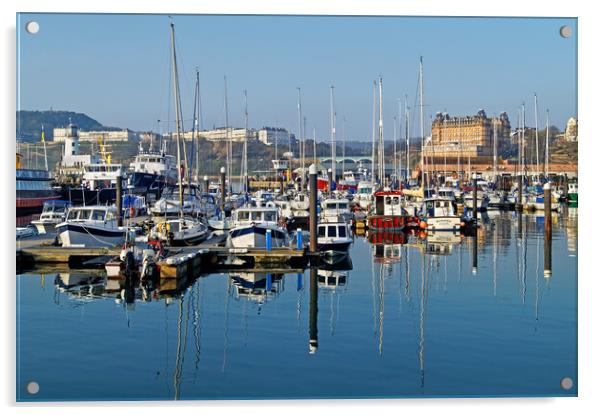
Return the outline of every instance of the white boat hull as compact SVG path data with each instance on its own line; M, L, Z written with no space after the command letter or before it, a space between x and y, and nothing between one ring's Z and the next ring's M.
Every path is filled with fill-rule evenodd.
M34 225L39 235L40 234L48 234L55 233L56 231L56 225L60 222L56 221L51 221L53 222L46 221L42 221L38 220L36 221L32 221L31 224Z
M113 247L122 244L125 238L125 230L117 228L106 228L102 226L98 226L89 224L77 223L64 223L57 226L57 232L63 247Z
M287 241L286 232L279 228L270 227L259 225L250 225L233 228L229 233L228 242L229 246L237 248L266 248L266 234L267 229L271 229L272 233L272 247L282 247L287 246Z
M455 232L459 232L461 228L461 218L456 216L446 216L444 217L429 217L427 220L427 231L431 232L450 231Z

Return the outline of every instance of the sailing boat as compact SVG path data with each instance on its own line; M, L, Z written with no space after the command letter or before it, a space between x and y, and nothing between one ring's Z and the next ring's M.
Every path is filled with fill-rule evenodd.
M157 224L150 233L173 246L193 245L200 242L206 238L208 231L207 226L198 220L188 217L184 217L183 204L183 171L179 167L178 172L179 208L179 216L175 218L171 218ZM170 23L171 34L172 62L174 89L174 95L176 118L176 127L177 165L181 167L181 153L180 149L181 141L181 106L177 67L175 44L175 31L174 24Z

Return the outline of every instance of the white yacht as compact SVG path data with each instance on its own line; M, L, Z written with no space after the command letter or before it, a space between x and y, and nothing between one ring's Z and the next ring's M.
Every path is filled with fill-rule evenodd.
M177 185L165 187L159 200L157 200L150 210L151 213L156 216L175 216L180 214L181 209L184 215L198 215L203 209L202 202L198 194L198 190L196 185L182 185L182 205L180 207L179 188Z
M352 219L352 215L350 209L348 200L344 198L328 198L323 200L321 204L321 217L323 221L337 221L341 219L346 222L350 221Z
M153 151L151 147L145 152L140 143L139 151L134 160L129 166L129 175L130 183L136 191L146 192L150 190L162 189L165 184L172 185L177 183L178 178L178 174L175 157L164 152Z
M102 188L114 188L118 177L123 177L125 172L122 164L114 163L101 162L99 163L94 163L83 166L83 170L82 183L91 190Z
M236 248L266 248L267 244L267 239L266 235L270 230L271 234L272 247L279 247L288 246L288 235L285 229L278 226L279 219L277 207L243 207L238 209L233 213L232 222L232 227L228 233L227 245Z
M427 231L431 232L440 231L450 231L459 232L461 228L461 218L456 214L456 210L454 206L454 202L448 198L436 198L429 198L424 200L424 208L421 219L427 223Z
M56 230L56 225L64 221L66 216L67 210L71 204L67 201L59 200L53 200L44 202L43 210L39 219L33 221L30 223L36 227L38 234L54 233Z
M363 209L368 209L368 208L372 201L372 196L374 192L374 188L371 182L367 181L360 181L358 185L356 194L354 196L354 201Z
M112 247L123 243L125 236L126 228L117 226L117 208L114 206L103 206L97 205L95 206L73 207L69 209L65 221L56 225L57 232L63 247Z
M345 222L326 222L318 224L318 237L317 239L319 252L320 251L330 255L334 255L347 254L350 246L353 241L349 225Z
M304 193L297 193L294 197L290 202L290 206L292 210L309 210L310 206L309 201L309 195L308 195Z
M196 219L185 217L180 218L171 218L158 223L151 231L151 235L163 241L167 242L172 246L185 246L198 244L206 238L209 230L205 224Z

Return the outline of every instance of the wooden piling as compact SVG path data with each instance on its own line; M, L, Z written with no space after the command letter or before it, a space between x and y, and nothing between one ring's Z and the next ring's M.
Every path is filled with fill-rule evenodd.
M551 206L551 188L549 183L545 183L543 188L544 188L544 257L544 276L548 278L551 274L551 249L552 229Z

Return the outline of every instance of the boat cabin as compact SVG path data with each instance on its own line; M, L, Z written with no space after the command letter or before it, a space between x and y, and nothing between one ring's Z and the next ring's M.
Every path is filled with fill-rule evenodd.
M318 224L318 238L345 238L350 237L349 231L347 225L344 223L330 223L322 223Z
M402 195L401 191L379 191L374 193L374 198L375 214L381 216L399 216L403 215L402 200Z
M451 199L445 198L432 198L428 199L425 199L425 212L426 216L431 217L452 216L456 215L454 203Z
M274 207L246 207L237 209L233 214L235 223L240 224L261 223L277 225L279 217L278 212L278 208Z
M59 217L63 217L66 211L70 206L70 202L62 200L52 200L44 202L43 209L41 216L45 218Z
M326 199L322 204L323 209L327 211L335 211L348 212L349 210L349 201L346 199Z
M113 206L91 206L87 207L71 207L68 211L66 222L81 222L85 221L102 222L116 221L117 217L117 209Z

